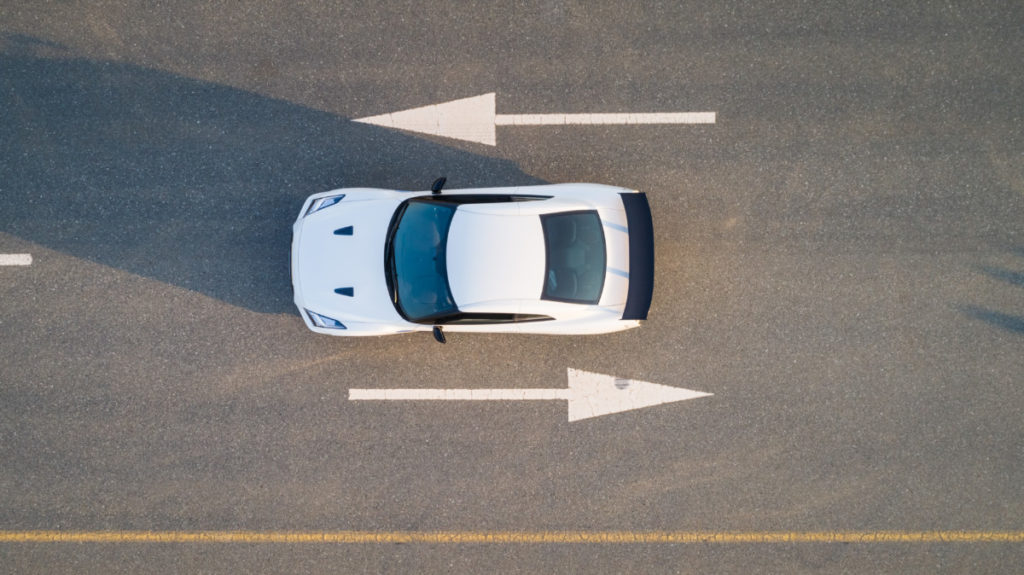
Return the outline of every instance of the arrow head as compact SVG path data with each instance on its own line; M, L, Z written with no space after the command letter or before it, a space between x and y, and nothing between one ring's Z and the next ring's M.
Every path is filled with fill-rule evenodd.
M623 379L612 376L582 371L569 368L568 373L569 384L568 419L571 422L593 417L667 403L708 396L713 394L636 380Z
M496 146L496 136L495 121L496 113L495 92L477 96L380 115L356 119L353 121L396 129L473 142L492 146Z

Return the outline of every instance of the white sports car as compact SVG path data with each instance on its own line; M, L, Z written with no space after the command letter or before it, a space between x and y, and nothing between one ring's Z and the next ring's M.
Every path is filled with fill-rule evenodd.
M635 328L647 315L653 291L654 249L651 214L646 195L632 190L596 184L567 184L441 191L445 178L440 178L429 191L413 192L347 187L308 197L293 228L291 270L295 303L310 330L330 335L365 336L432 330L439 341L445 341L442 331L559 334L596 334Z

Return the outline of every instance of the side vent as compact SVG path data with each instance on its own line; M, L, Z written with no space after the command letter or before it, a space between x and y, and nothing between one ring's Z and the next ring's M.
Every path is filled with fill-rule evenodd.
M352 226L345 226L347 227L340 228L334 231L334 235L352 236L354 231Z
M335 293L341 295L350 297L354 297L354 287L345 287L343 288L338 288L334 290Z

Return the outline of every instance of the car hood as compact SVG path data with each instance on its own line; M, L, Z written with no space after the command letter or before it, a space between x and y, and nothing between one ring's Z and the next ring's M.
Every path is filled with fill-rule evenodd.
M293 227L292 272L296 306L339 320L346 324L353 322L400 325L406 323L398 314L390 299L386 283L384 268L384 251L387 229L393 214L400 201L396 199L344 201L299 219Z

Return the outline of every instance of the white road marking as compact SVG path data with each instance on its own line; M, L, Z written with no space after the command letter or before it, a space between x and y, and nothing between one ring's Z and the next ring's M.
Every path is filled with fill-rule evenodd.
M686 112L684 113L609 113L587 114L547 114L495 115L495 125L531 126L538 125L604 125L659 124L714 124L716 119L716 112Z
M568 418L570 422L593 417L667 403L708 396L712 394L692 390L571 369L568 372L569 388L554 389L349 389L349 399L353 401L373 400L388 401L497 401L551 400L568 400Z
M406 388L404 389L349 389L349 400L397 400L401 401L410 400L489 401L542 400L570 399L570 389L424 389Z
M496 126L589 125L715 124L716 112L617 113L567 114L496 114L495 92L482 95L390 113L356 119L353 121L379 126L496 146Z
M0 254L0 266L28 266L32 264L32 258L31 254Z

